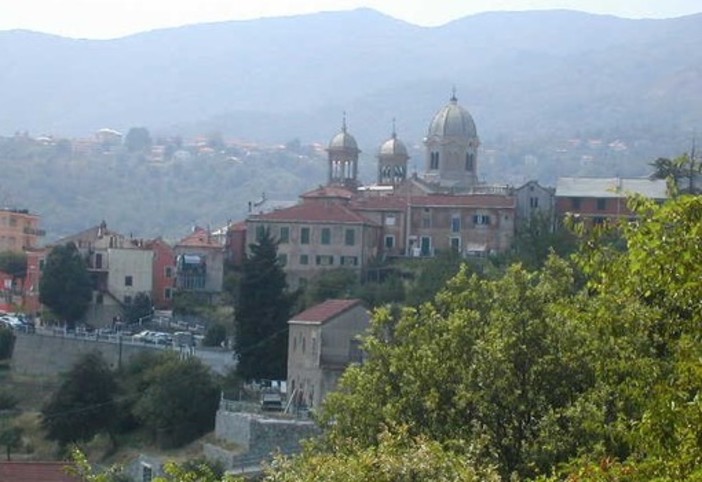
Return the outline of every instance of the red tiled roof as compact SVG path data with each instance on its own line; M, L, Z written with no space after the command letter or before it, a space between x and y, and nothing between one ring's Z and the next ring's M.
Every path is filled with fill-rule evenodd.
M414 196L410 199L413 206L432 207L437 207L454 206L458 207L511 208L515 207L516 199L511 196L484 194L462 195L438 194L439 195Z
M407 197L396 195L389 195L387 196L373 196L358 198L354 199L351 204L351 209L366 210L378 210L401 211L406 209L407 205Z
M362 304L361 299L331 299L314 306L294 316L288 323L300 322L317 323L322 324L338 316L344 312L354 307Z
M249 219L253 221L274 221L332 223L367 224L376 225L372 221L355 212L349 208L338 203L331 202L325 203L312 202L299 204L288 208L278 210L263 214L251 216Z
M246 222L244 221L240 221L229 225L229 231L245 231L246 229Z
M15 461L0 462L0 481L5 482L79 482L80 478L69 476L66 472L66 468L69 462L37 462Z
M353 192L347 189L342 187L332 186L322 186L318 188L308 192L304 193L299 197L304 198L337 198L350 199L354 196Z
M212 238L206 229L197 227L193 233L180 240L177 244L177 246L198 247L221 247L219 243Z

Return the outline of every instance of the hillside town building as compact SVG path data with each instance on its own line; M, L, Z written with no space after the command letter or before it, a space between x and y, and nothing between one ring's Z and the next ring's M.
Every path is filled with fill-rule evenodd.
M362 272L372 260L382 260L395 257L431 257L441 251L455 250L466 256L484 256L509 250L514 233L518 198L509 186L492 186L478 182L478 149L480 143L474 121L469 112L459 104L454 91L449 101L431 118L425 140L424 174L408 176L408 150L398 136L394 126L390 137L378 150L377 184L363 187L357 178L359 150L356 140L350 133L344 116L340 132L333 136L327 148L327 184L302 195L297 205L267 212L254 212L245 221L245 242L230 246L234 260L243 258L242 246L256 242L258 235L267 229L280 242L278 250L291 287L302 286L319 271L343 267ZM537 209L549 210L552 202L543 200ZM242 239L242 226L239 222L236 226L238 234L231 239Z

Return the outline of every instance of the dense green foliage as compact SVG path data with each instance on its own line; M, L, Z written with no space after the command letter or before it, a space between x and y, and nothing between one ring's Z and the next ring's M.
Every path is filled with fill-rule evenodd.
M702 186L699 185L702 171L702 165L700 165L693 150L692 155L684 154L674 159L662 158L658 158L650 164L654 171L650 177L654 179L664 179L668 181L670 187L681 193L688 194L699 194L702 190Z
M702 277L702 197L682 195L661 206L641 198L630 201L641 217L637 222L599 227L587 233L580 252L569 260L551 255L541 268L531 271L515 264L502 275L482 279L464 267L431 302L399 311L376 310L371 333L365 341L367 363L347 369L338 392L329 395L318 418L325 432L297 457L276 459L267 470L264 481L351 480L441 480L464 481L517 480L591 482L689 482L702 480L702 306L699 302L699 281ZM194 472L172 465L173 480L193 480ZM212 482L220 479L208 472L200 480Z
M64 381L42 410L42 425L49 440L54 440L64 447L70 443L87 442L100 433L108 434L114 445L119 445L119 436L141 428L146 429L151 435L153 440L163 447L180 447L213 428L215 414L219 399L219 387L216 380L207 367L196 358L180 359L175 353L155 352L135 357L119 372L114 373L97 353L88 354L79 360L68 373Z
M62 246L57 246L52 249L47 257L39 288L40 294L40 302L49 308L60 320L72 325L84 315L92 298L91 280L84 260L73 242Z
M251 254L244 260L239 288L238 304L235 309L235 349L239 357L238 371L245 380L259 379L282 380L286 378L287 366L287 322L291 314L292 298L286 288L285 274L277 256L277 243L266 229L256 243L249 246Z
M151 367L142 374L141 384L144 388L133 408L133 412L142 425L148 429L161 447L178 447L213 429L215 413L219 402L219 390L207 367L194 357L181 360L174 355L164 357L158 365Z
M698 301L699 281L702 277L702 252L697 248L702 235L702 198L682 196L661 206L637 198L631 201L642 218L636 223L593 230L573 262L551 256L543 267L531 272L514 265L501 277L482 279L462 269L431 302L398 314L382 309L375 314L372 334L365 342L369 362L348 369L343 378L340 391L329 396L319 417L325 434L300 458L290 463L299 470L301 480L310 480L322 461L330 467L345 467L347 459L369 460L361 454L378 450L388 433L398 436L404 430L412 437L424 437L463 459L469 458L475 471L495 467L501 478L595 481L693 481L702 476L702 400L702 369L698 368L702 349L702 306ZM620 235L627 244L609 242ZM378 471L390 465L374 465Z
M125 318L128 323L137 323L140 321L146 321L153 313L153 307L151 299L148 293L142 292L138 292L134 297L131 303L125 307Z
M50 440L56 440L62 448L71 443L88 441L101 432L111 433L115 409L115 397L117 393L117 381L103 357L96 352L86 354L77 362L67 374L63 383L42 409L42 426L46 431L46 437Z
M216 347L221 346L222 343L226 341L227 335L226 327L220 323L212 323L206 330L204 338L202 342L204 346L212 347Z
M4 251L0 253L0 271L4 272L10 275L14 278L24 278L27 270L27 257L25 253L20 253L12 251Z
M0 361L9 359L12 355L16 336L11 328L4 326L0 326Z

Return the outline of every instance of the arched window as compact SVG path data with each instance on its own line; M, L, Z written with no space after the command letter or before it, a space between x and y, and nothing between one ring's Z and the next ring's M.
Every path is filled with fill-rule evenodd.
M438 170L439 168L439 152L431 152L430 155L430 169L433 170Z
M466 154L465 165L465 170L468 171L473 171L474 169L474 154L470 152Z

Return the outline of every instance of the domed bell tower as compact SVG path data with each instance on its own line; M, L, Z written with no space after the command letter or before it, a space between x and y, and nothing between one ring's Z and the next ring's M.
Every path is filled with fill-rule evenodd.
M358 176L358 159L360 151L358 148L355 138L347 132L346 117L344 112L341 131L332 138L327 149L328 155L328 185L337 185L355 189L358 185L357 174Z
M404 144L397 137L395 126L395 121L393 118L393 128L391 138L386 141L381 145L378 155L378 185L384 185L397 186L405 180L407 175L407 162L409 158L407 150Z

